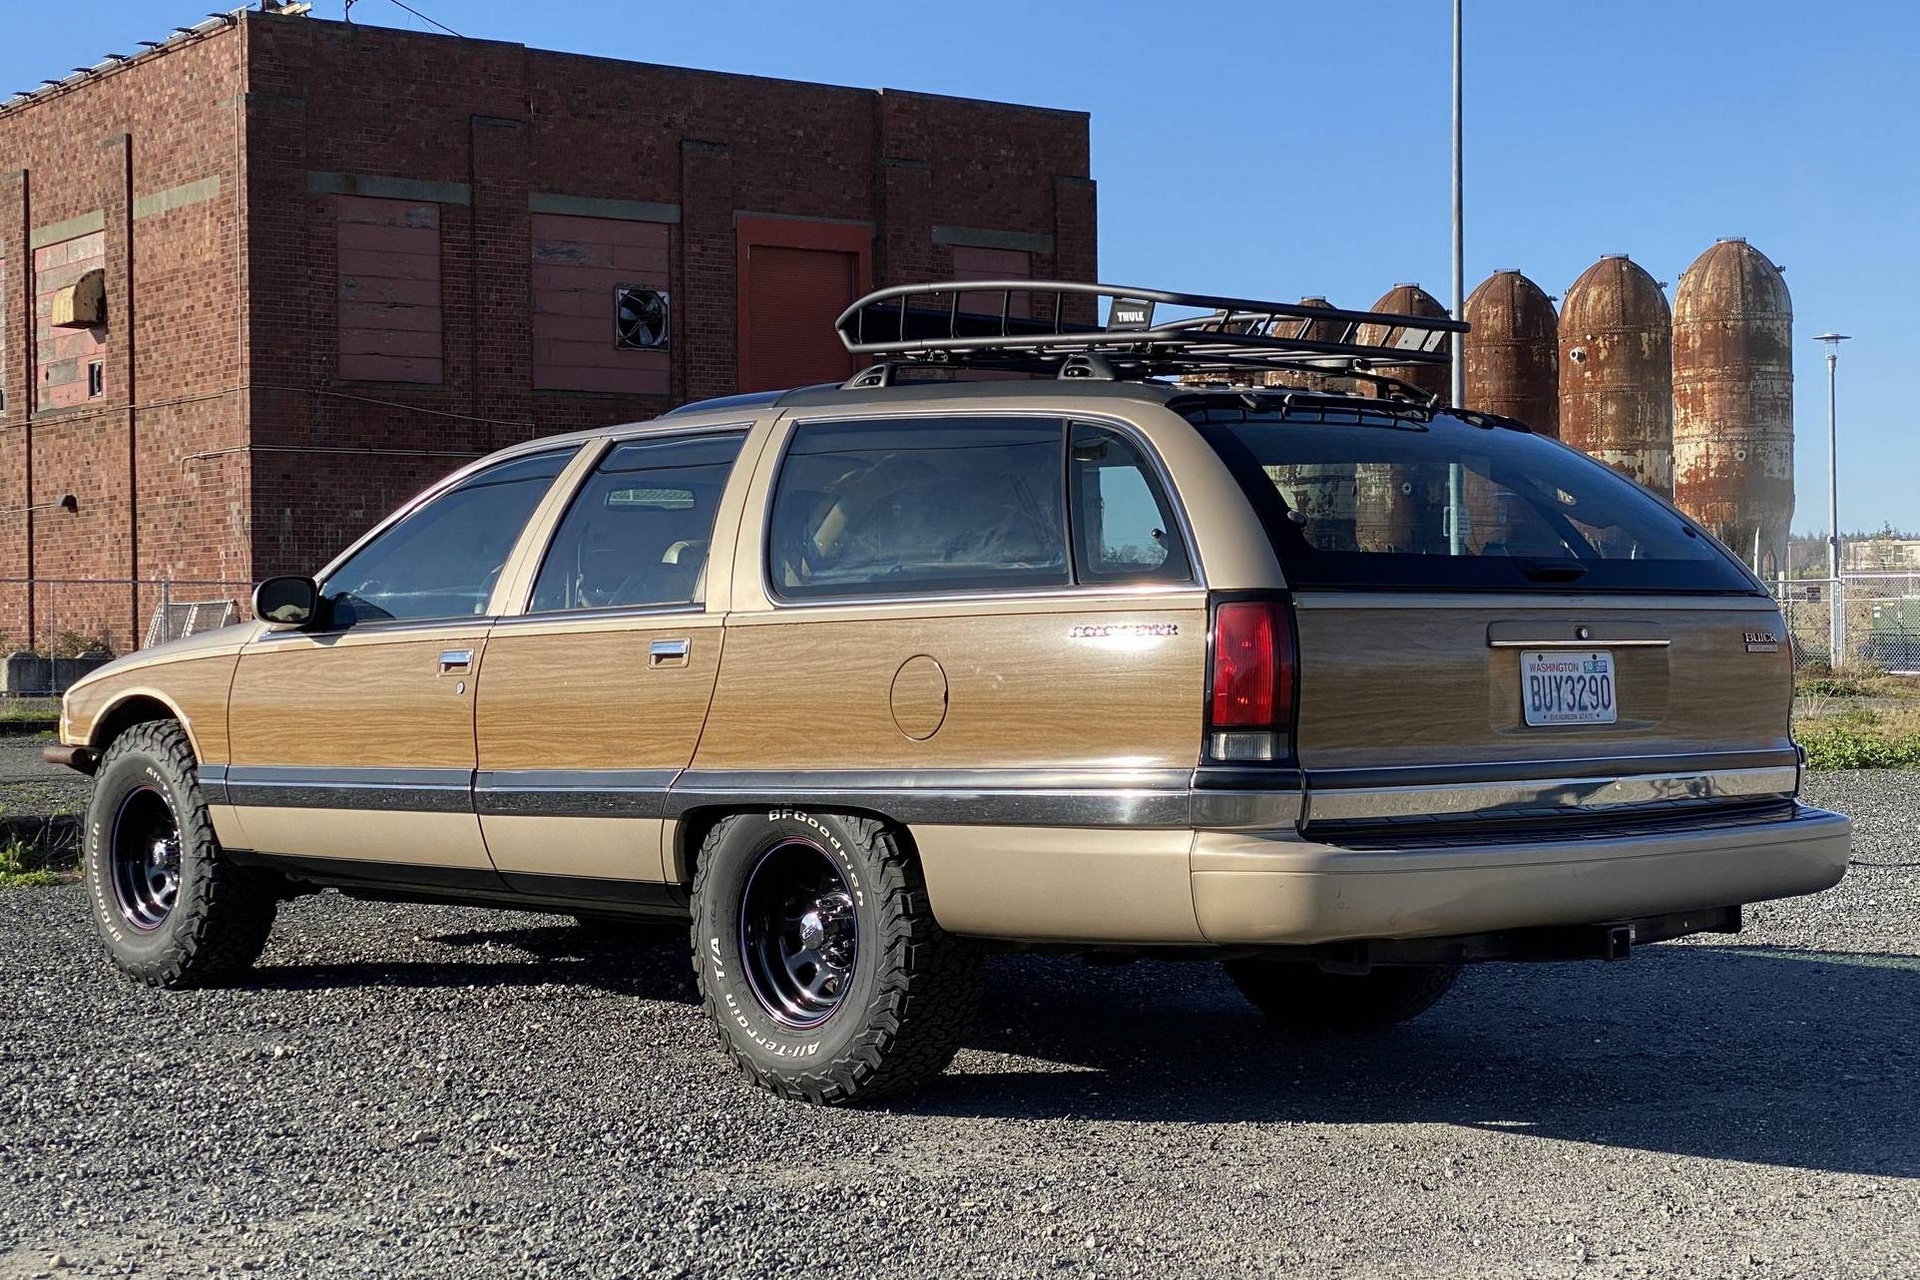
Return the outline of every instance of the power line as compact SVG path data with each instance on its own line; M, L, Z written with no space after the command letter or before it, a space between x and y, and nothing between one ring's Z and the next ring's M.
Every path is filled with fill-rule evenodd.
M460 37L460 33L431 17L413 8L399 0L391 0L395 5L403 10L451 35Z

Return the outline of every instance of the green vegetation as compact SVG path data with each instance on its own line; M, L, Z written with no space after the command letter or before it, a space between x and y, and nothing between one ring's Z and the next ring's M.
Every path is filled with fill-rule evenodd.
M48 867L46 855L40 850L16 839L0 845L0 889L31 887L42 887L59 883L62 878L58 873Z
M1908 709L1888 712L1865 708L1853 708L1827 714L1801 716L1795 727L1796 738L1806 751L1809 768L1828 770L1891 768L1920 768L1920 712Z

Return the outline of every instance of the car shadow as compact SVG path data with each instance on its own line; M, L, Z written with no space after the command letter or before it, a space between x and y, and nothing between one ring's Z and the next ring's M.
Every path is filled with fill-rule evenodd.
M476 931L423 936L422 942L479 954L471 959L262 964L237 984L249 989L291 991L381 987L427 988L464 986L505 987L565 984L583 986L606 993L686 1004L699 1004L685 944L594 938L571 924Z
M1492 965L1469 969L1448 999L1409 1025L1364 1035L1295 1034L1274 1028L1247 1006L1216 965L1143 964L1105 973L1074 962L1020 958L1001 962L971 1047L978 1051L905 1108L913 1112L971 1117L1060 1117L1151 1122L1438 1123L1627 1148L1808 1168L1910 1177L1920 1169L1920 958L1732 946L1681 945L1647 948L1626 964Z

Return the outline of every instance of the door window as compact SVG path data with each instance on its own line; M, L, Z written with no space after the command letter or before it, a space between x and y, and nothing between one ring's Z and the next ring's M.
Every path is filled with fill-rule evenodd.
M738 434L630 441L612 448L577 493L551 543L536 582L530 609L535 612L688 604L704 600L705 570L717 507L745 435Z
M483 469L417 508L356 552L321 584L332 628L385 621L466 617L484 613L500 573L532 513L574 452L569 448L511 460Z
M776 484L769 535L769 569L775 593L791 599L1058 587L1070 583L1062 475L1065 424L1057 419L984 418L807 423L797 428Z
M1070 451L1076 564L1079 582L1188 582L1192 575L1172 511L1159 479L1138 445L1120 432L1093 424L1074 424Z

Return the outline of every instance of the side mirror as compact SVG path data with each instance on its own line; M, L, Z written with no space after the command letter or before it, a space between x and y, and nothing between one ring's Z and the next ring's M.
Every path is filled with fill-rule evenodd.
M287 627L303 627L313 622L319 613L320 600L317 586L310 577L283 576L266 579L257 585L253 594L253 609L255 617L264 622Z

